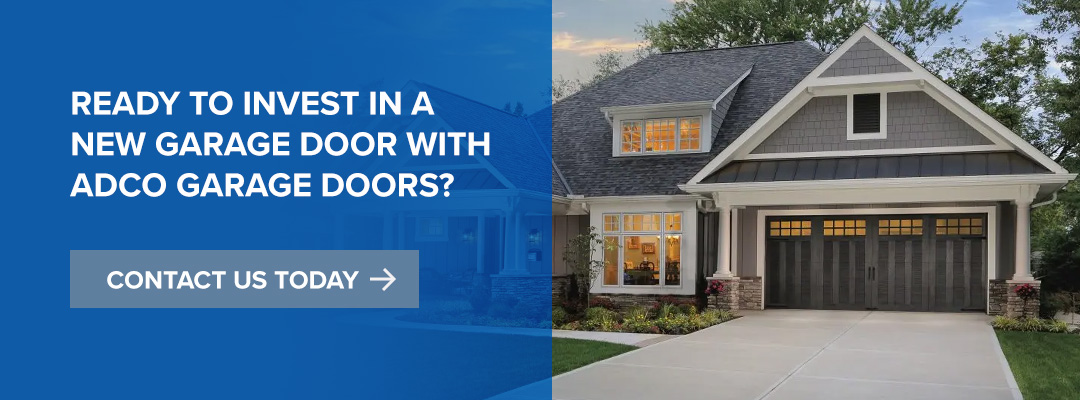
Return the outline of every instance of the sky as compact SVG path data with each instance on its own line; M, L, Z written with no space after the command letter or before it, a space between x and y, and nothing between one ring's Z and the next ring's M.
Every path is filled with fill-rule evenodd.
M552 77L577 78L587 78L595 71L591 64L598 54L610 49L625 51L627 61L632 58L633 51L639 46L641 39L635 28L643 22L665 20L669 9L675 0L552 0ZM1039 17L1026 15L1017 8L1017 0L969 0L961 12L962 22L927 51L931 53L938 47L949 45L951 39L966 37L975 45L998 32L1015 32L1020 29L1033 30L1039 22Z

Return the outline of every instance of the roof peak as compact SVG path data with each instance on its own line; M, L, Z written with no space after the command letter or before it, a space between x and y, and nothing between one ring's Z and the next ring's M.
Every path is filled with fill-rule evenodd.
M802 42L806 41L794 41L775 42L754 44L737 46L713 48L705 49L687 50L662 52L658 55L677 54L699 52L715 51L737 49L769 46L789 44Z

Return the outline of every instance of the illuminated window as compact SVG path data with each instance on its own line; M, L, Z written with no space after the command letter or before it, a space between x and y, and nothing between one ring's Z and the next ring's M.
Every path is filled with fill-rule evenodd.
M843 219L841 220L828 220L824 221L824 229L823 231L825 236L866 236L866 220L860 219Z
M807 220L785 220L777 221L770 221L769 228L769 235L774 237L811 236L811 221Z
M682 150L696 150L700 148L700 140L701 118L697 117L691 117L687 118L680 118L680 125L679 129L680 137L679 148Z
M604 232L615 232L619 231L620 227L619 218L620 220L620 215L604 215Z
M661 213L655 213L651 214L623 214L623 230L633 232L653 232L660 231L661 223Z
M665 220L666 230L673 231L681 231L681 213L666 213L665 216Z
M645 139L644 152L668 152L676 150L676 118L665 118L663 119L654 119L646 120Z
M701 135L702 117L680 117L678 118L662 118L639 120L630 120L622 121L621 126L622 137L621 154L689 151L698 151L701 147Z
M640 286L681 286L682 237L681 232L682 213L627 213L625 214L607 214L603 216L604 238L604 258L603 285Z
M622 153L641 152L642 136L642 121L624 121L622 124Z
M917 236L923 234L923 221L920 219L883 219L879 221L879 235L886 236L890 236L913 235Z
M935 227L936 234L941 235L984 235L984 219L980 217L958 217L956 218L940 218L936 220Z

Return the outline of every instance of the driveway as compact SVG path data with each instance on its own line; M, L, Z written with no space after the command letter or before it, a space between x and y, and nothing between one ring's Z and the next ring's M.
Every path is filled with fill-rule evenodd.
M850 311L769 310L748 313L742 318L628 353L555 377L552 382L553 398L567 400L642 399L660 398L701 399L1012 399L1020 397L986 315L976 314Z

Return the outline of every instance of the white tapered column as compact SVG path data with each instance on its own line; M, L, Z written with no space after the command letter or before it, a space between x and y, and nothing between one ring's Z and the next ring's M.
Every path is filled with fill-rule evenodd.
M718 225L718 240L717 269L713 276L717 278L729 278L733 276L731 269L731 225L730 221L731 209L730 205L718 205L719 212Z
M1030 214L1031 200L1021 199L1016 201L1016 233L1015 244L1016 248L1015 253L1016 257L1015 262L1015 272L1012 280L1017 281L1033 281L1030 266L1031 255L1030 252Z

